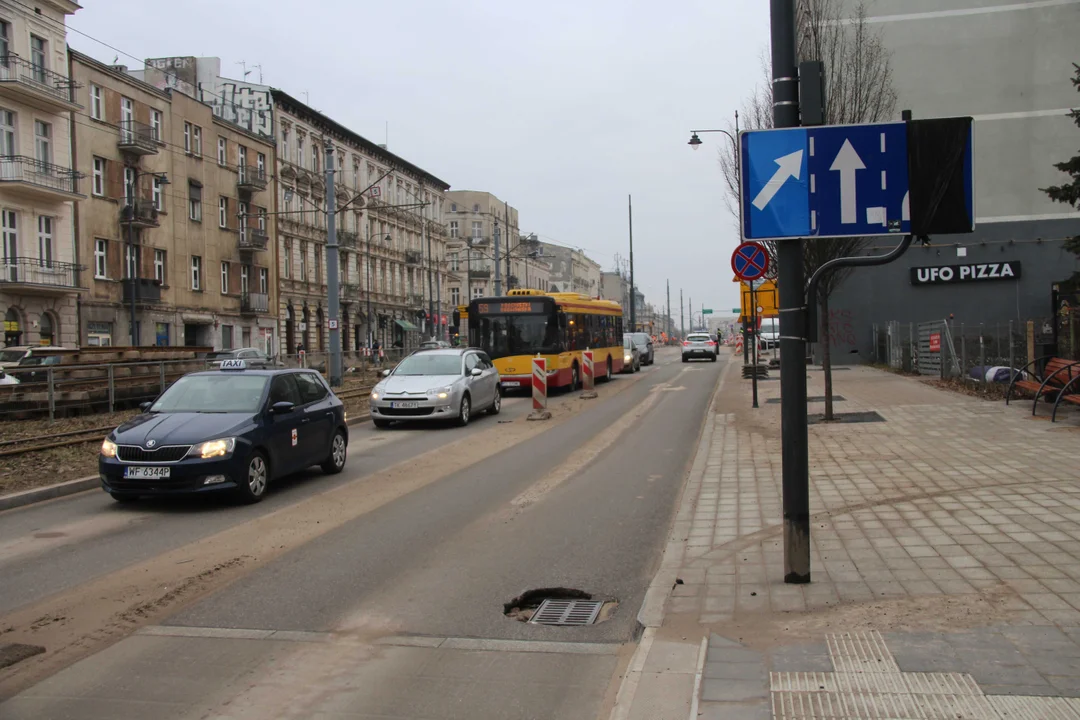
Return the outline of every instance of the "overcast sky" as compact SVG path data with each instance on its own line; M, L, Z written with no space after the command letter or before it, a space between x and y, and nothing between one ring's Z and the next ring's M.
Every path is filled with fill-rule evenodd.
M738 233L723 203L717 146L730 141L720 134L702 135L706 145L694 153L687 145L690 129L725 127L761 77L759 57L768 46L768 4L759 0L685 0L676 3L635 0L552 0L542 3L500 0L381 0L315 0L304 3L265 0L260 3L197 0L168 4L131 0L82 0L83 8L70 18L69 26L139 58L191 55L221 57L223 75L241 77L240 61L262 66L263 81L300 98L373 142L383 142L389 123L389 149L460 189L489 191L519 209L521 229L560 244L581 247L607 271L628 251L627 195L633 194L636 281L650 303L664 304L665 281L670 279L673 315L678 318L679 289L699 312L702 304L723 315L738 305L737 285L731 282L730 258ZM73 48L110 63L117 52L75 32L68 33ZM138 65L121 54L120 63Z

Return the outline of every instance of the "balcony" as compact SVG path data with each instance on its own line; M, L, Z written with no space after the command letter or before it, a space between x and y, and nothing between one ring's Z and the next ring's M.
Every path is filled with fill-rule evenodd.
M424 295L420 294L411 293L406 297L406 302L409 306L422 308L426 306Z
M122 281L122 298L124 304L130 304L132 300L132 291L135 290L135 301L137 305L146 305L157 304L161 302L161 287L157 280L146 278L137 278L133 280L129 278Z
M474 269L468 272L470 279L490 279L492 272L490 268L481 268L479 269Z
M339 247L347 249L351 249L355 250L359 245L360 240L357 232L345 230L337 230L336 234Z
M160 140L155 129L146 124L131 120L121 121L118 131L119 136L118 147L120 151L140 156L158 154Z
M137 228L159 228L159 213L152 200L144 199L136 199L134 205L129 204L120 208L120 221L122 225Z
M255 228L248 228L240 231L238 246L240 250L251 251L265 251L268 246L268 235L266 231Z
M77 286L78 272L84 268L75 264L25 257L5 258L0 265L0 290L39 295L63 295L82 289Z
M422 262L422 254L420 251L410 250L405 250L405 263L411 265L420 265Z
M343 283L345 282L339 284L341 298L347 301L358 300L360 289L359 285L354 283Z
M33 63L15 54L0 55L0 94L18 99L39 109L50 112L74 111L82 107L75 102L74 91L77 86L70 78Z
M267 188L268 180L265 169L254 166L246 165L240 165L238 168L238 175L237 186L238 190L246 192L256 192L263 191Z
M249 293L241 293L241 312L245 314L269 313L269 296L265 293Z
M83 198L77 191L77 181L80 176L77 172L67 168L39 161L33 158L24 156L0 156L0 184L5 190L31 199L48 200L66 200Z

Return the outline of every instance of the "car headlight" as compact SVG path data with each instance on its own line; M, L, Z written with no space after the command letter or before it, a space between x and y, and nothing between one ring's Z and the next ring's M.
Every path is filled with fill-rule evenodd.
M378 390L373 390L371 394L371 400L378 400L380 396Z
M195 456L205 459L227 456L233 452L235 448L236 440L235 436L207 441L194 445L189 451L188 456Z
M103 457L110 458L115 458L117 453L117 445L112 441L106 438L103 442L101 448L100 453Z
M430 395L435 395L437 399L443 400L447 399L452 391L452 387L446 385L445 387L430 389L426 393Z
M632 358L633 357L629 354L628 354L624 356L624 362L631 362Z

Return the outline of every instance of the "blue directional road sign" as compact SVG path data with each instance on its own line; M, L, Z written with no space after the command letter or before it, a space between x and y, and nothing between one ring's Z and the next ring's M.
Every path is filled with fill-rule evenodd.
M747 240L817 237L869 236L908 233L910 228L907 140L906 123L828 126L744 132L741 137L741 178L743 234ZM967 172L969 204L973 194L970 187L971 173Z

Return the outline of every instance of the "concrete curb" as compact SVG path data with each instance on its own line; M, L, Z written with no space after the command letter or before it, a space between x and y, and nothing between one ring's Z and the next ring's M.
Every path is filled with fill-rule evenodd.
M16 508L56 498L74 494L99 487L100 483L99 477L95 475L84 478L68 481L31 489L6 495L0 495L0 511ZM370 421L370 413L349 417L347 424L349 427Z
M5 495L0 497L0 511L20 507L55 498L74 494L98 487L101 483L97 475Z

